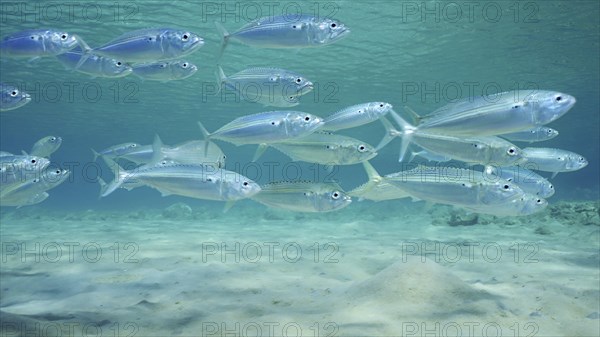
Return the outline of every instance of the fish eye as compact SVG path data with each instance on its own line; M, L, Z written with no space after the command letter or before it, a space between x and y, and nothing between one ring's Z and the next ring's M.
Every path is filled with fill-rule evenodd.
M62 172L60 170L56 170L55 172L56 174L60 174Z
M13 90L10 95L12 97L16 97L19 93L19 91L17 90Z
M247 186L250 184L246 181L244 181L243 184L243 186Z
M333 191L335 192L332 192L331 197L335 200L339 199L340 195L341 194L337 191Z
M116 65L120 67L122 64L122 62L118 61L117 60Z
M51 137L50 139L52 142L57 140L56 137Z
M307 116L303 119L308 122L309 121L311 120L310 116Z
M541 199L537 199L536 201L539 205L540 203L541 205L542 201Z
M385 105L381 103L379 106L381 108L385 107L383 106Z
M517 152L515 148L514 147L510 147L507 151L508 154L511 155L515 155Z
M208 182L212 182L212 178L207 178L206 181Z
M337 26L337 24L335 23L331 23L330 26L332 28L336 28Z
M189 37L190 36L186 33L184 33L182 37L182 41L188 41Z
M550 189L554 189L553 185L550 185L549 187Z
M562 97L560 96L558 96L554 99L558 102L560 102L562 99Z
M39 179L37 178L35 179L31 182L35 183L39 182Z
M361 144L361 145L358 146L359 153L360 152L365 152L366 150L366 146Z
M62 34L61 36L61 40L63 40L63 41L67 39L68 37L68 35L66 34Z
M35 158L34 160L33 158L31 161L32 164L35 164L36 162Z
M183 68L187 68L188 67L188 63L186 62L185 61L182 65Z
M301 78L297 78L296 81L297 83L301 83L302 81L302 79Z
M515 105L514 104L513 109L518 109L519 107L519 105Z
M271 123L271 125L275 125L276 124L273 120Z
M132 144L131 147L133 148L137 146L137 144Z
M507 190L511 187L507 184L505 184L503 187L503 189Z
M361 110L360 108L357 112L357 113L362 114L363 112L362 108Z

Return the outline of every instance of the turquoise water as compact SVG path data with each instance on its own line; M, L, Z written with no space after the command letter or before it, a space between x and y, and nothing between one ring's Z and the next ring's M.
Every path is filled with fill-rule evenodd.
M73 178L50 192L50 198L38 205L15 212L10 208L3 208L2 233L9 240L35 241L37 230L50 241L91 240L99 218L73 215L80 223L59 224L69 214L140 211L150 214L122 222L117 216L99 228L103 244L125 240L169 242L187 234L200 236L177 245L166 243L146 248L145 254L155 248L167 253L157 255L154 267L168 266L173 278L184 277L172 265L177 259L168 253L181 249L198 253L200 240L243 240L278 240L279 233L289 240L304 238L303 242L339 240L357 235L366 241L347 242L349 256L365 247L364 260L355 257L363 267L371 261L379 261L359 272L339 270L330 271L340 283L361 280L391 264L399 249L395 242L412 237L405 227L403 236L394 238L394 226L415 226L415 237L429 240L442 239L442 233L457 242L465 238L479 240L486 230L471 232L435 232L436 212L421 218L428 208L405 201L378 203L356 202L340 212L324 215L296 215L271 211L252 201L239 202L227 215L220 214L223 204L171 196L163 198L154 190L142 188L128 192L121 190L99 200L98 169L106 181L112 178L104 164L93 163L91 148L98 150L127 141L150 145L156 133L169 145L202 137L196 122L201 121L210 132L242 115L277 109L244 102L238 103L213 94L217 59L221 40L213 21L219 21L231 32L261 14L305 13L332 16L351 28L350 36L327 47L298 50L256 49L232 40L219 63L228 75L252 66L275 66L299 72L317 84L295 109L324 117L346 106L371 101L387 101L400 113L406 105L423 115L455 99L517 89L537 88L568 93L578 100L572 111L548 126L560 131L558 138L531 146L554 147L574 151L586 157L590 164L578 172L562 173L552 180L557 192L549 201L551 206L563 201L596 200L600 197L600 65L599 5L597 1L342 1L243 2L157 1L91 2L86 8L80 2L1 2L0 36L26 29L50 27L78 34L93 48L131 30L154 27L172 27L190 30L205 38L206 45L185 59L199 66L198 72L188 79L164 83L144 81L133 76L116 79L94 79L66 69L53 58L31 60L0 58L0 81L19 84L34 97L24 108L0 113L0 150L12 152L28 151L36 140L48 135L62 136L64 145L52 156L52 163L73 170ZM329 174L325 168L303 163L294 163L272 148L256 163L250 164L256 146L239 146L218 142L228 157L227 168L246 174L261 183L284 179L319 180L335 178L347 191L367 181L362 165L342 167ZM293 266L278 264L275 272L263 263L260 280L251 287L239 286L243 295L221 292L199 298L225 313L240 295L247 306L253 300L244 297L247 291L278 286L268 282L270 275L294 274ZM395 140L370 161L382 174L400 171L403 167L398 161L399 140ZM183 201L194 210L195 217L162 225L151 220L165 207ZM346 332L393 335L395 330L371 325L351 326L356 316L338 316L314 309L328 319L348 322ZM379 122L343 132L375 146L381 140L384 130ZM101 296L118 296L164 286L171 278L164 276L137 288L135 282L127 288L102 288ZM293 316L310 312L311 304L293 304L276 308L281 315L273 318L288 322ZM78 274L70 265L59 265L53 272L60 277L51 290L40 288L30 297L36 299L45 291L59 290L67 275ZM560 221L548 213L522 222L529 236L539 223L557 221L554 233L561 232ZM593 256L589 283L598 282L593 263L597 263L597 241L589 240L580 256ZM91 316L101 317L112 310L111 323L119 316L120 305L109 300ZM163 334L196 335L178 321L159 331ZM487 276L495 266L483 265L480 269L462 274L470 282ZM7 291L1 305L9 313L38 317L9 308L19 302ZM153 308L134 315L166 318L172 311ZM186 313L198 319L209 310L188 302ZM54 217L41 224L25 215L29 213ZM504 241L528 240L521 228ZM140 320L142 336L153 331L146 318ZM64 302L64 307L85 307L85 296L72 303ZM284 219L271 228L260 219L271 217ZM597 237L598 233L574 230L578 237ZM588 296L598 298L598 288L587 284ZM236 269L228 265L229 271L218 269L223 281ZM166 296L182 296L171 282ZM180 288L188 293L195 287L189 282L181 282ZM595 324L594 319L574 320L563 323ZM261 222L259 233L251 235L253 221ZM217 224L215 231L188 229ZM567 334L567 330L548 328L545 333ZM221 232L229 222L249 237L231 229ZM232 313L216 321L242 319ZM373 225L340 225L363 220ZM5 282L15 283L15 276L4 276ZM293 293L295 288L285 288L278 294ZM544 268L534 277L545 280ZM506 228L501 224L492 228L502 233ZM372 258L385 253L387 261ZM71 309L56 314L66 318ZM312 304L325 309L326 301ZM295 235L291 229L307 226ZM239 278L253 277L245 270ZM78 272L87 272L90 265L84 265ZM327 288L336 286L336 282L325 282ZM202 274L189 273L195 277L212 277ZM331 312L342 310L338 302ZM152 261L155 254L141 255ZM370 232L379 231L369 242ZM22 263L15 269L32 267ZM364 315L378 315L365 309ZM246 311L244 319L255 317ZM272 172L267 167L279 163ZM28 288L20 290L26 298ZM394 213L393 222L386 213ZM116 228L111 236L111 223Z
M297 51L254 48L232 41L220 62L228 74L253 66L275 66L295 70L317 83L317 89L303 99L297 108L323 117L349 105L378 100L391 102L399 112L405 104L423 115L457 97L468 97L470 90L476 95L529 87L565 92L577 97L577 104L567 115L550 125L560 131L560 136L550 141L533 145L562 148L582 154L591 163L585 169L575 173L559 174L555 181L558 198L576 198L582 194L571 192L581 188L591 190L590 197L598 196L598 33L597 6L593 0L571 3L556 1L524 3L500 2L470 7L438 2L387 2L357 3L349 2L303 2L279 3L273 10L293 13L297 6L310 13L332 14L351 28L351 36L330 46ZM232 2L215 3L177 2L123 2L120 7L100 3L83 14L73 6L73 16L63 12L58 21L52 21L53 7L40 7L38 16L12 14L15 9L4 4L2 35L27 28L56 27L79 34L91 46L102 44L127 31L146 27L175 26L190 29L206 39L205 46L187 58L200 68L190 79L166 83L143 81L131 76L120 79L94 79L66 70L53 58L31 62L2 58L2 80L20 83L33 94L33 102L22 109L2 114L2 149L11 152L26 150L38 139L49 134L61 136L65 141L53 159L56 163L77 162L73 183L66 183L54 192L63 198L51 198L45 203L50 207L101 207L114 202L132 204L161 203L159 195L142 192L118 193L105 200L97 201L97 186L83 175L95 175L95 167L83 167L92 160L90 148L99 150L115 144L132 141L150 145L155 134L159 134L167 145L202 137L195 123L200 119L210 132L239 116L271 110L258 104L231 102L230 98L213 95L214 73L220 38L213 22L221 19L225 27L233 31L257 13L256 3L245 4ZM384 148L372 162L383 174L401 170L397 160L399 140ZM220 142L229 159L228 167L243 169L253 156L254 146L236 147ZM377 146L384 130L378 122L345 133ZM366 180L360 166L342 167L336 174L344 187L350 189ZM289 162L288 158L270 149L263 161ZM313 173L303 165L303 179L309 179ZM261 183L266 181L266 166L260 164L263 173ZM276 180L285 173L278 168ZM36 10L34 5L18 11ZM93 12L101 16L95 22ZM498 7L503 14L493 14Z

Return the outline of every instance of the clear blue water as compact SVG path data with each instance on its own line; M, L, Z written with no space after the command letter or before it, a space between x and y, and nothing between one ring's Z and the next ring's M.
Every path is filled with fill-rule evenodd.
M297 109L324 116L352 104L380 100L392 103L399 112L405 104L423 115L455 98L529 87L565 92L577 97L577 104L567 115L550 125L560 131L560 136L550 141L533 145L562 148L582 154L591 164L579 172L559 174L555 180L557 199L582 197L577 189L589 189L596 198L599 184L599 128L598 7L595 1L551 1L520 3L507 2L481 3L409 2L315 2L274 3L274 13L294 13L299 7L303 12L331 14L351 28L350 37L328 47L298 50L257 49L232 41L220 62L228 74L253 66L276 66L297 71L317 83L317 89L303 99ZM52 58L29 61L2 58L0 65L2 81L19 83L33 95L33 102L23 108L0 115L2 150L16 152L29 149L36 140L47 135L63 136L63 146L52 159L62 166L77 162L72 181L57 188L44 206L55 208L92 208L117 205L160 204L163 200L158 194L145 192L117 193L103 200L96 200L98 186L83 177L95 174L90 148L99 149L127 141L150 144L155 134L159 134L167 145L202 137L195 123L200 119L211 131L237 117L270 109L257 104L231 102L211 94L220 39L213 22L218 21L232 31L261 12L268 13L269 7L259 3L146 1L122 3L119 7L106 3L58 8L44 2L17 7L3 2L2 35L29 28L52 27L79 34L90 46L96 46L132 29L167 26L189 29L205 38L205 46L187 58L200 68L190 79L166 83L143 81L133 76L117 79L93 79L68 70ZM383 173L398 172L402 167L397 163L398 140L381 150L372 163ZM229 159L228 168L245 167L254 151L254 146L236 147L220 142ZM335 175L348 190L366 180L360 165L341 168ZM378 122L345 133L376 145L384 134ZM261 160L285 163L290 160L272 149ZM303 165L303 178L308 180L313 173ZM263 174L261 182L265 182L266 166L260 162Z
M300 12L333 16L351 28L350 36L327 47L298 50L256 49L232 40L219 63L228 75L253 66L274 66L299 72L317 84L295 109L324 117L346 106L371 101L387 101L400 113L406 105L423 115L455 99L530 87L567 93L578 99L572 111L550 125L561 133L557 138L530 146L555 147L576 152L586 157L590 165L579 171L559 174L552 181L558 193L548 200L551 206L564 201L600 199L600 10L597 1L362 1L216 2L153 1L83 2L0 2L0 33L2 37L20 30L49 27L78 34L93 48L131 30L154 27L175 27L192 31L205 38L205 47L185 58L199 67L198 73L188 79L164 83L145 81L133 76L116 79L92 78L66 69L52 57L35 60L0 58L0 81L19 84L34 97L31 103L17 110L0 113L0 150L11 152L29 151L33 143L48 134L63 137L63 145L50 159L59 166L73 170L72 178L52 191L49 199L38 205L14 211L3 207L1 228L4 242L100 242L110 253L114 242L139 244L139 265L77 263L73 264L21 263L9 255L0 304L3 311L52 321L69 319L103 320L137 321L142 335L196 335L202 319L225 321L252 319L288 321L297 317L323 322L336 319L351 334L399 335L392 322L413 317L411 312L396 315L405 292L388 295L382 290L391 283L376 281L373 295L361 289L359 296L377 296L361 324L353 325L363 312L347 315L345 302L326 297L324 302L310 302L320 293L342 294L348 285L365 280L398 260L402 240L447 241L460 245L466 240L485 242L497 240L507 253L516 242L536 242L541 263L533 265L511 264L464 264L454 269L465 282L498 294L488 298L489 312L458 296L449 302L464 301L465 311L447 307L449 319L484 320L503 315L504 334L514 335L507 321L518 321L523 332L531 319L548 335L590 332L597 321L598 229L572 217L588 212L579 208L563 213L555 211L519 220L496 220L472 227L447 227L448 210L404 201L354 203L339 212L319 215L279 213L251 201L239 202L229 213L221 214L223 203L165 196L151 189L120 190L99 200L98 172L106 181L112 177L105 165L93 162L91 148L98 150L127 141L150 145L156 133L169 145L203 137L195 122L200 121L212 132L237 117L274 109L255 104L233 102L212 94L221 39L213 22L218 21L231 32L258 16ZM305 246L332 241L340 246L340 264L241 264L199 264L202 240L234 242L299 241ZM347 191L367 181L362 165L338 167L330 177L323 167L294 162L272 148L256 163L250 163L257 146L237 146L217 141L227 155L227 168L243 173L261 183L284 179L322 180L334 177ZM382 175L403 169L398 160L399 140L395 140L370 161ZM169 205L182 201L194 208L194 218L183 221L151 218ZM376 146L385 130L378 122L342 132ZM109 211L148 210L149 214L123 218L100 215L69 216L86 210L103 215ZM433 298L446 298L446 285L437 283ZM294 305L262 309L288 296ZM444 272L433 272L423 280L445 280ZM428 299L407 296L411 303L428 304ZM46 304L55 316L37 316ZM186 303L187 309L172 306L171 300ZM537 307L544 307L544 314L536 314Z

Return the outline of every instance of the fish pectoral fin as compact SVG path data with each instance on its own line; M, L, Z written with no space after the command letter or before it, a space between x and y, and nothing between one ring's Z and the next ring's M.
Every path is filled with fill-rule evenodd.
M33 57L28 60L28 63L33 63L40 59L42 57L37 56L35 57Z
M404 106L404 109L408 114L416 125L418 125L421 121L422 119L420 115L416 113L413 109L408 106Z
M557 174L560 172L553 172L552 176L549 178L552 179L557 176Z
M267 150L268 146L266 143L262 143L260 144L259 144L252 160L254 162L258 160L264 153Z
M227 201L224 207L222 212L225 213L229 211L229 209L231 209L235 203L237 201L233 200L228 200L230 201Z

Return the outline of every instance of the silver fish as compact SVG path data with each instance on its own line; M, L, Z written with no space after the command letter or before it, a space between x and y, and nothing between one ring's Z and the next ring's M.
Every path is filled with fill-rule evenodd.
M192 32L169 28L160 28L156 29L144 29L131 31L122 35L100 47L92 49L90 53L113 58L127 62L152 62L179 58L190 54L194 52L204 44L204 40L196 34Z
M431 162L447 162L452 160L453 158L450 157L445 155L436 153L422 149L419 151L411 151L411 157L409 160L409 162L413 160L417 156L421 157Z
M35 58L45 56L55 56L66 52L74 48L79 45L86 44L76 35L60 31L45 29L38 29L34 30L28 30L17 32L5 37L0 43L0 54L13 57L28 57Z
M115 176L114 180L102 189L101 196L105 197L125 183L132 181L136 183L132 185L137 187L140 183L158 190L164 196L175 194L198 199L228 201L234 201L250 197L260 191L260 186L253 181L235 172L219 169L209 165L195 165L172 163L168 163L160 165L148 165L129 171L124 170L113 161L107 158L103 157Z
M226 157L222 150L214 143L201 140L196 140L188 141L172 147L163 145L161 139L157 135L153 144L152 149L154 157L153 160L158 161L168 160L183 164L210 165L220 168L224 168ZM206 148L208 151L204 152ZM154 154L158 151L158 154Z
M219 65L217 73L217 80L219 85L236 92L242 98L246 101L260 103L266 106L291 107L299 104L299 97L308 93L313 89L313 83L303 76L297 73L288 70L276 68L249 68L227 77Z
M547 124L559 118L571 109L576 102L575 98L569 95L553 91L521 90L500 93L493 95L475 98L468 98L447 105L426 116L421 117L421 123L416 127L433 132L464 136L496 135L526 130Z
M92 150L94 157L94 162L98 156L103 156L111 158L121 157L135 150L141 146L140 144L131 142L127 142L129 143L124 143L112 146L101 151L97 153L93 148Z
M538 196L542 198L548 198L554 195L555 191L554 187L548 180L534 172L521 166L504 167L486 166L485 171L487 174L491 174L516 184L526 193Z
M235 32L230 34L220 23L216 22L217 28L223 36L223 41L220 53L221 56L230 39L235 39L247 45L263 48L295 48L318 47L331 44L341 39L349 34L350 30L342 23L336 20L328 18L321 18L305 15L295 17L285 16L276 16L259 18L245 25Z
M350 165L359 163L375 157L377 153L371 145L351 137L321 132L317 132L307 136L285 142L269 144L274 148L285 154L295 161L302 161L327 165Z
M488 164L504 166L512 165L523 160L521 150L515 145L499 137L490 136L470 137L458 137L429 133L418 130L412 133L412 142L422 148L433 153L469 163ZM388 132L385 137L377 148L378 150L387 144L394 137L403 136L404 132L401 132L394 129L390 122L383 118L381 120Z
M35 195L49 190L63 183L67 179L70 174L69 170L54 169L44 171L39 177L29 178L22 182L20 182L15 186L11 188L9 192L2 193L0 200L21 200L28 199Z
M198 70L197 66L187 61L181 60L176 60L174 61L167 61L134 65L133 68L133 73L137 76L145 80L161 81L164 82L175 80L181 80L189 77L195 74Z
M537 213L543 210L547 207L548 203L546 200L536 195L526 193L518 198L511 199L506 202L492 205L466 205L461 207L470 211L503 217L504 216L524 216Z
M501 137L513 141L530 142L528 143L544 141L552 139L559 135L559 131L548 127L541 126L530 129L518 132L504 134L498 135Z
M252 199L270 207L284 209L297 212L328 212L338 210L347 206L352 202L351 198L336 184L316 183L308 182L277 182L263 185L260 192L254 195Z
M217 139L229 142L236 145L249 144L256 144L280 142L308 135L316 131L322 126L323 122L321 118L308 113L296 111L272 111L244 116L236 119L210 134L199 121L198 123L206 141L213 139Z
M387 114L393 107L391 104L383 102L371 102L351 106L343 109L331 115L324 119L324 123L323 130L333 131L356 127L378 120Z
M483 173L472 170L462 169L451 167L432 167L420 166L414 169L385 176L389 183L404 191L412 197L417 199L460 207L477 207L479 213L495 214L494 207L508 203L513 200L520 198L525 194L517 185L507 181L493 181L484 178Z
M23 173L40 172L50 165L50 161L46 158L28 155L12 155L8 154L0 157L0 172L5 173L13 173L22 171Z
M28 206L40 203L47 199L50 195L46 192L42 192L32 195L25 195L20 198L11 197L5 198L0 198L0 206L16 206L17 209L24 206Z
M25 105L31 101L31 96L27 93L18 89L17 87L4 83L0 83L0 111L7 111L16 109L21 107Z
M552 179L560 172L569 172L581 169L588 165L588 161L582 156L573 152L559 149L549 148L536 148L531 147L523 149L523 156L527 161L528 169L539 171L553 172Z
M98 77L109 78L117 78L126 76L132 73L132 67L119 60L111 58L92 54L87 55L78 48L56 56L57 60L63 64L66 68L92 76L94 78Z
M62 143L62 138L54 136L48 136L39 140L33 145L31 150L29 154L33 156L43 157L45 158L49 158L51 154L58 150Z

